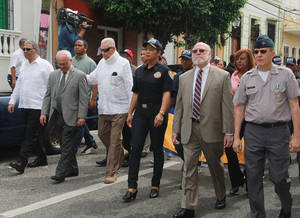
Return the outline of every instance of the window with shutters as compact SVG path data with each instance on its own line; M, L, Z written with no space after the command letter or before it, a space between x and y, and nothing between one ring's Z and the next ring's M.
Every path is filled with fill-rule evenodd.
M13 0L0 0L0 29L13 29Z

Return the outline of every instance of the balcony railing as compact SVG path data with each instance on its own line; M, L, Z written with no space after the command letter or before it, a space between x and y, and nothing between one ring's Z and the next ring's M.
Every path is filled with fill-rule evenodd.
M11 30L8 30L0 29L0 57L6 56L10 56L19 46L18 44L21 34L22 33Z

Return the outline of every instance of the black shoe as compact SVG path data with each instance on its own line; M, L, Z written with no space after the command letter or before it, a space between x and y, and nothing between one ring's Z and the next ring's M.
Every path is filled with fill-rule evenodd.
M47 159L36 158L33 162L28 163L27 167L29 168L33 168L43 166L47 166L48 164Z
M102 167L106 166L107 159L105 157L105 159L100 161L96 161L96 164L100 167Z
M122 198L124 202L129 202L135 200L137 193L137 189L135 193L133 193L129 191L128 190Z
M23 174L26 166L28 162L26 161L28 160L23 160L25 161L19 161L10 163L9 165L21 174Z
M226 198L225 196L222 200L218 200L218 198L215 204L215 209L222 209L226 207Z
M142 152L141 154L141 158L143 158L147 156L149 154L146 152Z
M182 208L177 214L173 215L173 218L193 218L194 216L194 210L191 210Z
M87 145L83 151L81 152L82 154L86 152L88 149L92 148L97 149L98 147L96 143L92 143L92 144Z
M121 166L122 167L128 167L129 165L128 160L124 160Z
M159 195L159 190L155 189L151 189L149 196L151 198L157 198Z
M79 175L79 172L77 171L72 172L68 173L64 176L67 177L75 177Z
M53 181L54 184L58 184L64 182L65 180L65 178L64 177L52 176L50 178L55 181Z
M284 213L283 209L281 209L280 213L278 218L291 218L291 211L288 212L290 213Z

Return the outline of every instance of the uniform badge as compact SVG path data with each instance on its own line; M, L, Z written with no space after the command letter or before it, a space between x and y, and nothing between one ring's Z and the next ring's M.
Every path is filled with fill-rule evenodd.
M171 79L174 80L174 77L176 74L177 73L170 70L169 72L168 70L168 74Z
M154 73L154 78L158 79L161 78L161 72L158 72Z
M276 97L278 99L280 99L281 95L279 94L277 94Z

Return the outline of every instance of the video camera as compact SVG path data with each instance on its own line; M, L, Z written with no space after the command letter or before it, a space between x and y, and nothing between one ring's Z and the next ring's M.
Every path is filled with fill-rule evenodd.
M61 8L57 10L56 18L58 22L58 24L62 24L67 26L68 28L68 23L76 28L77 28L81 27L87 30L91 30L92 26L93 25L87 24L89 25L80 25L84 22L91 22L93 23L94 21L86 17L86 15L82 13L78 13L78 14L72 11L65 8Z

